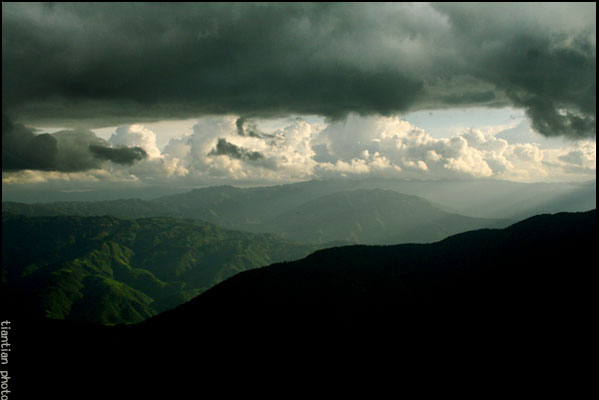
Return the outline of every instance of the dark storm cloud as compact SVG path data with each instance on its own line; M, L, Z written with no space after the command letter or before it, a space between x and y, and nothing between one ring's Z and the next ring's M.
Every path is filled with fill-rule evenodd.
M145 159L147 156L147 152L139 147L133 147L129 148L125 147L121 148L114 148L95 145L90 145L89 148L90 152L97 158L111 161L115 163L126 165L133 165L135 161L139 161Z
M248 117L241 116L236 121L237 134L240 136L247 136L261 138L272 138L275 137L271 134L263 133L265 132L260 132L256 125L254 121L253 121Z
M246 118L244 117L239 117L236 121L236 126L238 135L241 136L245 136L244 128L244 124L246 120Z
M45 133L39 134L19 123L13 123L8 117L2 117L2 171L35 170L69 172L74 172L100 168L103 160L109 160L116 163L130 165L135 161L145 158L148 154L142 149L137 147L131 148L110 148L108 142L95 136L93 132L83 129L59 131L51 134Z
M225 155L235 159L250 161L255 161L264 160L264 155L259 152L255 151L249 151L246 149L229 142L222 138L219 138L216 147L207 154L211 156Z
M596 46L595 5L591 3L585 4L526 3L520 4L453 4L441 3L434 6L437 10L447 16L452 28L453 40L458 43L461 54L470 64L463 69L468 75L496 85L495 92L502 91L512 104L525 110L535 130L547 136L559 136L582 137L596 135Z
M478 106L499 107L510 105L525 109L537 130L546 135L595 136L596 77L595 4L511 3L456 4L304 3L263 4L249 3L220 4L204 3L28 4L3 3L2 23L3 111L24 123L80 124L84 121L90 126L196 116L208 113L231 113L256 116L280 116L290 113L322 115L333 119L344 117L349 111L361 114L383 114L420 109ZM247 135L242 118L238 122L239 133Z

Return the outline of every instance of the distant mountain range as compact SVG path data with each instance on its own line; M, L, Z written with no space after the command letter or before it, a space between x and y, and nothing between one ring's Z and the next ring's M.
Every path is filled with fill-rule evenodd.
M393 244L413 242L423 243L437 241L456 233L477 229L509 226L510 220L473 218L446 212L420 197L400 194L394 191L377 189L367 190L359 190L338 192L315 199L281 213L266 223L263 229L279 234L283 237L307 243L322 243L333 240L340 240L363 244Z
M436 243L387 246L350 246L321 250L297 261L279 263L239 273L180 306L131 327L107 327L64 321L27 321L24 315L13 320L14 369L27 376L27 382L14 383L28 393L45 386L27 384L31 382L50 383L66 378L111 397L116 389L121 397L135 395L150 399L195 390L204 385L226 388L234 382L236 387L290 381L300 384L315 375L327 380L334 371L358 379L365 370L387 371L389 379L395 379L401 365L402 369L457 368L463 360L471 361L474 367L495 365L502 372L509 365L528 379L531 367L540 374L562 379L590 349L593 330L594 281L597 235L597 216L595 211L534 216L504 229L484 229L455 235ZM61 388L61 398L80 398L82 392L67 384ZM59 353L64 367L54 367ZM103 370L102 374L89 373L93 370Z
M291 240L321 244L334 241L345 241L363 244L393 244L411 242L429 242L439 240L452 234L485 227L505 227L513 220L474 218L444 211L425 199L388 190L368 189L329 192L337 186L314 183L246 189L225 186L194 190L188 193L166 197L150 201L135 199L95 202L66 202L30 204L3 202L3 212L29 216L68 215L91 216L109 215L121 218L133 218L167 216L198 219L212 223L224 228L259 233L274 233Z
M524 183L492 179L442 180L352 179L318 180L274 186L239 188L231 186L213 186L185 192L171 187L132 188L127 191L104 192L100 191L23 191L23 196L14 194L9 187L3 188L3 200L15 202L33 204L42 201L47 205L36 204L34 208L20 207L32 215L68 215L67 210L88 215L91 210L99 211L104 207L113 211L117 217L131 217L126 212L116 214L115 207L134 212L135 217L165 215L167 210L159 210L159 215L149 203L128 201L128 206L118 199L138 198L172 205L173 209L168 211L181 216L196 210L192 217L208 220L204 215L213 215L208 210L214 211L222 219L229 220L238 225L240 216L251 226L253 222L260 222L314 199L342 191L378 189L391 190L404 194L423 197L446 211L473 217L519 220L538 214L545 213L585 211L596 207L596 179L584 182ZM74 201L83 201L91 204L84 214L82 206L68 205ZM234 203L240 209L229 216L225 209L231 210ZM3 211L7 210L4 202Z
M318 248L293 242L268 234L255 234L225 230L205 222L171 218L153 218L126 220L109 217L83 217L71 216L49 217L27 217L2 214L2 281L3 303L8 303L15 314L63 319L80 320L108 324L137 322L185 302L219 282L239 272L280 261L301 258Z

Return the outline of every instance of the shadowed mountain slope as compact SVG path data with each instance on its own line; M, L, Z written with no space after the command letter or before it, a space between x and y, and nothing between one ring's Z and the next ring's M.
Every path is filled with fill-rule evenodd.
M186 325L192 320L185 315L210 315L218 319L220 315L226 315L235 324L242 320L276 321L282 326L287 324L298 328L318 319L324 326L337 324L339 319L350 325L363 323L362 318L393 326L401 325L401 316L421 316L423 312L447 311L451 313L489 318L493 316L510 318L574 318L578 311L571 308L576 305L581 310L587 303L592 293L585 290L592 267L588 262L593 257L597 238L596 214L594 210L583 213L565 213L535 216L504 229L487 229L457 234L434 244L409 244L393 246L351 246L320 250L301 260L275 265L241 273L218 285L185 305L147 321L147 325L165 323L180 323ZM305 309L309 311L305 320L301 317Z

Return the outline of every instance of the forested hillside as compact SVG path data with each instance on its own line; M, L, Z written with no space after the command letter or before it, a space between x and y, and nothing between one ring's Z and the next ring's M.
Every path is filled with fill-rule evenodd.
M15 314L90 321L108 324L137 322L187 301L212 286L238 272L280 261L301 258L317 247L298 244L269 234L254 234L225 230L205 222L171 218L154 218L123 220L112 217L31 217L15 216L4 213L2 223L2 277L3 293Z

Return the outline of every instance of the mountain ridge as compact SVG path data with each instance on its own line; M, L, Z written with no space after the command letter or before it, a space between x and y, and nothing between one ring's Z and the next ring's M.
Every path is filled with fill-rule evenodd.
M336 315L340 304L346 313L349 304L373 307L384 305L383 309L401 304L416 304L430 311L430 306L441 311L469 305L471 313L482 307L479 302L497 311L504 307L514 313L514 318L519 312L512 307L534 307L537 301L531 297L544 295L545 307L561 299L570 304L572 300L551 292L551 287L544 287L541 283L561 288L577 299L591 294L576 292L577 274L588 274L584 262L593 256L593 241L597 238L596 223L596 210L585 212L535 216L502 229L486 229L458 234L432 244L405 244L393 246L373 246L355 245L317 251L303 259L287 263L281 263L241 273L212 288L201 296L169 312L145 321L148 325L195 305L204 311L218 303L226 313L233 313L241 319L264 306L276 304L264 319L285 314L280 310L288 306L295 311L303 305L322 306L327 311L317 311L318 307L309 307L323 322L327 314ZM567 265L570 261L574 269L562 278L563 270L560 264ZM506 288L511 288L513 298L504 298ZM238 314L233 311L237 305L245 310ZM480 282L481 287L472 286L469 282ZM585 282L580 281L578 285L584 288ZM510 274L516 274L516 280L510 278ZM346 317L352 322L351 312ZM286 321L295 327L296 322ZM269 301L269 296L277 301ZM226 293L231 295L228 301Z

